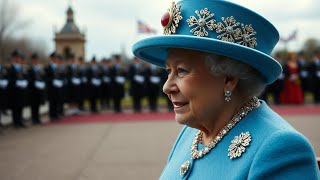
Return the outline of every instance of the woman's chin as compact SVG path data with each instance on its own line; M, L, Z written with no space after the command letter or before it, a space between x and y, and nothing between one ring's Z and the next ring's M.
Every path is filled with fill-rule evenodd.
M186 114L183 114L175 113L175 119L177 123L184 125L188 125L190 120L190 118L188 118Z

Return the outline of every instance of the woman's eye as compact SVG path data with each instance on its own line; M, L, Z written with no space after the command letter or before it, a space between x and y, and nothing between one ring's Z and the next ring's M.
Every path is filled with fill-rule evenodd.
M182 68L178 68L177 70L179 75L185 75L189 72L187 70Z

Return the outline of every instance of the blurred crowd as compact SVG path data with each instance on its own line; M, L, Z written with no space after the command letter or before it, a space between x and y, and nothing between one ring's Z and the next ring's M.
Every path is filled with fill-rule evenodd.
M306 99L311 99L311 103L320 104L320 51L315 51L309 61L307 61L304 52L295 53L293 52L289 53L287 58L285 59L281 57L281 54L276 54L274 58L283 66L283 72L277 80L266 88L264 93L262 94L260 98L265 100L270 103L271 99L273 99L274 104L302 104L306 103Z
M18 50L14 50L10 57L0 62L0 121L1 119L1 114L11 114L14 127L25 127L25 119L23 119L23 112L26 108L30 108L31 112L31 119L33 124L41 124L40 107L47 103L49 108L48 112L50 121L54 121L62 119L66 114L65 109L69 115L78 115L84 111L94 113L101 111L108 110L118 113L123 112L123 99L129 96L133 112L142 112L142 100L147 98L147 104L150 112L157 112L159 108L159 100L161 96L165 96L167 109L172 112L173 107L168 98L162 92L162 87L166 80L167 74L164 69L146 63L137 58L134 58L128 62L123 62L121 55L114 55L109 58L103 58L98 61L94 56L89 63L82 58L77 58L75 54L71 53L64 56L55 52L51 53L48 57L49 61L45 63L41 62L38 55L34 53L27 58L23 53ZM320 51L316 51L312 57L311 61L307 61L303 52L298 53L289 53L288 58L284 59L280 54L275 54L274 58L283 66L283 72L277 81L267 86L260 98L266 100L267 103L280 104L305 104L305 96L309 96L313 103L320 104Z
M133 112L142 112L142 98L147 99L147 104L150 112L158 112L159 98L164 95L162 92L162 86L168 76L165 70L143 62L137 58L132 59L129 63L123 63L120 55L114 55L109 58L104 58L98 61L94 56L89 63L82 58L77 58L75 54L71 53L65 56L54 52L49 55L49 62L44 64L39 62L39 56L35 53L26 58L20 50L14 50L11 54L10 58L5 59L0 65L0 119L1 114L11 112L13 125L18 128L21 127L26 127L23 111L27 108L31 108L31 119L33 124L41 124L40 107L46 103L50 106L48 112L51 121L61 120L66 114L65 109L69 115L77 115L84 111L88 111L94 113L105 110L110 110L116 113L123 112L123 99L130 96ZM170 112L173 108L167 97L165 96L167 107Z

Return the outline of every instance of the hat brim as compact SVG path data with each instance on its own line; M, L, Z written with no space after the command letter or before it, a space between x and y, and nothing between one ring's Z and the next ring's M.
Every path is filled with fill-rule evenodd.
M162 36L156 36L148 38L141 40L134 44L132 48L135 56L141 59L150 63L158 66L165 67L165 63L168 55L168 49L175 48L179 48L186 49L195 50L222 55L241 61L251 66L260 72L265 81L266 84L269 84L273 82L278 78L282 71L282 68L280 64L270 56L254 49L244 46L237 44L214 39L194 36L182 35L164 35Z

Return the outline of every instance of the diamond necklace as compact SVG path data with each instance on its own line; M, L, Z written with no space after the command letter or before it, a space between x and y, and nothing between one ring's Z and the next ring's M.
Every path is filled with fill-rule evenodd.
M198 148L198 143L201 143L203 139L203 132L201 131L198 132L195 137L191 147L191 155L192 159L197 159L202 157L208 153L210 152L210 150L214 148L230 130L241 120L251 111L256 108L259 104L259 101L257 97L254 97L250 99L250 100L245 106L241 108L239 112L235 115L233 117L227 124L216 136L213 141L210 142L208 146L207 146L201 150L197 150Z
M222 139L237 123L241 120L251 111L258 107L260 103L258 98L254 96L249 101L245 106L241 108L239 112L233 116L233 117L227 124L216 136L213 141L210 142L209 145L204 148L200 150L198 150L198 143L201 143L203 139L203 132L199 130L199 131L196 135L191 146L191 151L190 149L191 154L191 158L195 160L201 158L212 150ZM190 161L188 160L182 164L180 170L180 175L184 175L187 171L189 167L190 163Z

